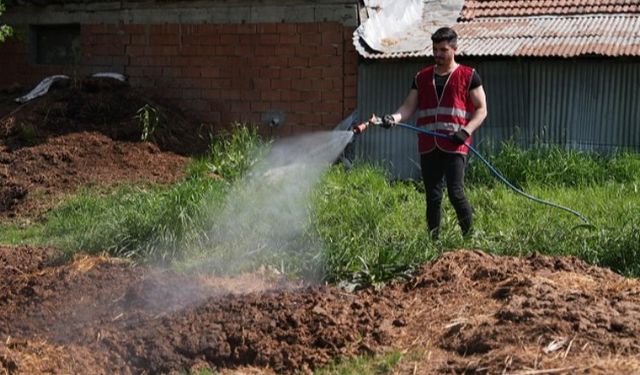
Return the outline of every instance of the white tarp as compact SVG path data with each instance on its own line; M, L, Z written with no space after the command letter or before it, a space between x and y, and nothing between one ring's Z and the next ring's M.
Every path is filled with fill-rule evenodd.
M15 99L16 102L21 103L25 103L31 100L44 95L48 92L50 88L56 81L65 80L69 79L69 77L65 75L55 75L44 78L34 89L25 95ZM103 78L110 78L125 82L127 77L119 73L105 72L92 74L92 77Z

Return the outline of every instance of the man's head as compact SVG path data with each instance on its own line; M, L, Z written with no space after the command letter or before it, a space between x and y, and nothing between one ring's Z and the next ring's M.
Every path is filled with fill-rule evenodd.
M433 44L432 46L434 58L437 65L448 65L452 63L457 49L457 35L455 31L448 27L442 27L434 32L431 37Z

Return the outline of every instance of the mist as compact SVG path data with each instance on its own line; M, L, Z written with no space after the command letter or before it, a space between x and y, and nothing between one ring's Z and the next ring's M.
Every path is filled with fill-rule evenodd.
M206 229L195 260L191 260L192 267L202 271L225 275L251 271L265 264L281 273L289 273L291 267L302 267L306 277L317 278L322 276L322 264L318 262L311 266L309 260L320 255L323 243L308 230L311 223L310 210L310 194L328 168L339 156L354 135L351 131L332 131L315 133L280 139L271 145L269 152L255 164L245 176L234 184L221 207L211 207L208 222L210 226Z

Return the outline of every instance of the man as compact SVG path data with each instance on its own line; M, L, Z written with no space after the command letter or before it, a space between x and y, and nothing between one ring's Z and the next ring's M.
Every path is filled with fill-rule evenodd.
M464 194L464 175L469 150L467 146L471 144L472 135L481 125L487 115L486 98L480 77L474 69L457 63L455 57L457 46L457 35L453 29L446 27L437 30L431 37L435 65L426 68L417 73L410 91L404 102L396 112L383 117L382 126L389 128L402 121L408 119L417 111L417 125L430 131L451 135L450 140L418 133L418 143L423 181L426 189L427 222L432 238L437 239L440 231L441 205L445 180L449 199L455 209L463 236L469 236L472 226L472 208Z

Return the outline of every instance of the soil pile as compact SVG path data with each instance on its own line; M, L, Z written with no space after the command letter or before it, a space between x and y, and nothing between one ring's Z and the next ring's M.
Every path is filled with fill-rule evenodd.
M172 107L160 104L122 82L111 78L92 78L76 82L65 80L56 82L46 95L19 106L14 100L23 91L16 87L0 91L0 217L10 217L19 214L36 214L49 207L56 197L72 191L83 185L96 183L101 186L124 181L149 181L163 183L172 182L181 177L188 155L201 152L205 149L207 141L199 132L200 126ZM147 142L141 142L144 124L137 115L146 104L154 119L146 123L154 126Z
M0 370L14 374L50 373L168 373L207 367L224 371L238 368L255 373L291 373L311 370L337 358L396 349L409 353L397 369L400 373L439 374L462 373L550 373L631 374L640 372L640 295L637 282L571 258L536 256L525 258L495 257L471 250L445 253L437 260L424 266L412 280L378 290L366 290L350 293L330 286L292 287L273 275L252 276L262 289L247 294L245 281L178 275L101 258L80 257L70 264L58 265L49 262L51 250L30 248L0 248L0 266L4 270L0 285Z

